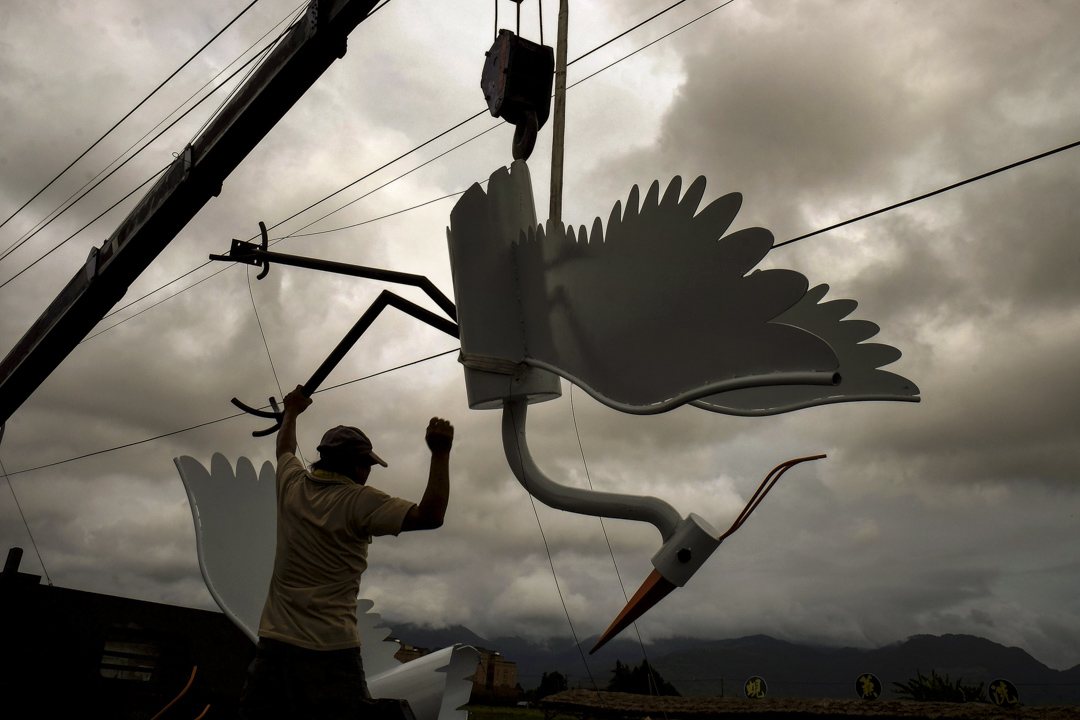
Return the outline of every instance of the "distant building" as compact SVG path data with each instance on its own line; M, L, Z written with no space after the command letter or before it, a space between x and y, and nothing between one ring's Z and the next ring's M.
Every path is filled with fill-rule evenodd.
M394 656L399 662L404 663L411 661L430 653L439 648L433 649L413 646L397 640L400 648Z
M473 700L515 700L520 693L516 678L516 663L506 659L498 652L477 647L480 654L480 663L476 673L473 677Z
M480 657L480 662L474 675L469 678L473 681L472 701L483 702L504 702L516 700L521 693L516 680L516 663L505 658L499 652L477 647ZM397 640L401 648L395 653L395 658L402 662L407 662L426 655L439 649L413 646Z

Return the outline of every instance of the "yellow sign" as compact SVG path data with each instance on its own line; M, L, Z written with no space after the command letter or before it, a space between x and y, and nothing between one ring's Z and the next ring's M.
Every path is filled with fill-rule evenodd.
M745 697L753 699L764 699L767 693L767 685L764 679L758 676L753 676L746 681L744 685Z
M865 700L873 700L878 698L881 693L881 684L877 677L872 674L867 673L859 676L855 685L856 694L861 698Z
M989 695L991 702L1000 707L1014 707L1019 705L1019 696L1016 688L1010 681L1003 679L995 679L989 686Z

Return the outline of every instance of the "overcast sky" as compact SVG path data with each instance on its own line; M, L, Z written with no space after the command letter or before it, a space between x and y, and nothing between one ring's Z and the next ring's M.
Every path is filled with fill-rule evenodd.
M1080 281L1078 148L857 224L772 251L761 266L790 268L860 304L855 316L881 325L877 340L901 348L904 358L888 368L917 382L923 402L833 405L766 419L733 418L686 407L653 418L620 415L564 382L562 399L533 407L529 436L535 458L552 477L576 484L604 489L653 494L726 529L767 471L788 458L824 452L829 458L791 471L751 518L691 580L638 623L646 639L683 634L720 638L762 633L794 641L875 647L919 633L972 633L1022 648L1054 668L1080 664L1080 442ZM588 226L637 185L707 176L706 202L734 190L745 194L734 228L766 226L779 242L1080 139L1080 4L1072 2L735 2L573 88L568 94L564 220ZM228 417L234 395L254 405L280 394L255 315L246 268L214 263L104 321L98 330L132 319L80 345L9 421L0 454L47 568L57 586L213 609L199 573L191 514L172 457L273 459L273 440L250 437L262 421L242 417L40 470L45 465ZM569 636L538 525L539 517L573 626L581 638L603 632L625 602L599 521L533 506L502 458L498 412L468 410L461 367L452 354L320 394L300 422L299 443L309 462L323 430L342 421L364 427L391 468L372 473L371 484L418 501L426 475L425 423L434 414L456 425L451 508L442 530L376 541L362 591L390 621L466 625L482 635ZM295 106L128 292L122 306L205 262L206 256L283 219L484 108L478 75L493 34L492 1L395 0L352 33L347 54ZM0 3L0 219L11 214L235 15L246 2L109 1ZM278 266L250 286L278 377L284 390L304 381L384 286ZM295 8L291 0L263 0L149 103L0 232L0 250L8 247ZM445 234L452 198L355 228L283 241L277 250L426 275L452 293ZM301 232L360 223L465 189L509 162L512 127L502 126ZM173 159L220 102L217 94L82 202L0 263L2 283ZM0 352L6 353L139 198L139 193L0 291ZM324 384L328 387L455 348L455 340L392 312L384 316ZM663 8L668 1L574 0L568 52L572 59ZM485 115L270 233L281 238L499 122ZM720 0L692 0L569 68L571 84L718 5ZM605 530L628 593L644 579L661 538L650 525L608 520ZM10 490L0 487L0 544L26 547L23 572L42 572ZM546 216L551 132L545 128L530 163L541 217ZM536 1L522 3L523 35L537 40ZM557 2L544 4L545 40L554 43ZM499 19L510 23L514 4L503 1Z

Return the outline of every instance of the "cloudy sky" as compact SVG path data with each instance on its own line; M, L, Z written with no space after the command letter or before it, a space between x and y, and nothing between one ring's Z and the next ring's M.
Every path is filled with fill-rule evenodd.
M923 402L836 405L765 419L732 418L687 407L654 418L622 415L564 383L562 399L533 408L529 438L538 464L566 483L596 488L651 494L726 528L767 471L788 458L825 451L829 459L792 470L746 525L691 580L638 623L646 639L686 634L718 638L763 633L795 641L874 647L921 633L971 633L1023 648L1054 668L1080 664L1079 385L1075 368L1080 349L1080 175L1073 149L908 207L774 250L761 266L793 268L861 304L855 316L881 325L878 339L904 350L893 369L920 385ZM745 195L735 227L767 226L779 242L1080 139L1080 5L1070 2L735 2L569 90L564 219L588 225L637 185L707 176L706 201L735 190ZM249 436L261 423L243 416L82 459L63 461L229 417L233 395L257 405L280 393L253 308L253 298L282 387L302 383L383 287L377 283L276 266L263 282L241 267L213 263L107 319L61 366L9 421L0 454L52 581L66 587L212 609L198 569L192 519L173 456L273 458L273 441ZM452 503L444 529L377 542L362 590L390 620L467 625L482 635L569 636L537 517L574 627L582 638L603 632L625 601L600 522L532 505L502 458L498 412L468 410L461 367L453 353L317 395L298 433L308 461L324 428L343 421L365 427L391 468L373 474L372 485L419 500L426 472L423 426L433 414L456 424ZM230 177L223 188L130 289L121 306L185 274L265 221L271 226L484 108L478 75L493 29L492 0L449 3L395 0L352 33L349 49ZM233 17L246 2L0 3L0 217L10 215ZM498 123L485 115L274 230L278 250L427 275L448 294L452 291L445 236L452 199L336 232L467 188L510 161L511 127L505 124L357 202L357 198ZM0 231L0 250L11 245L297 8L291 0L263 0L151 101ZM218 93L81 202L0 262L3 283L173 159L221 101ZM139 193L0 291L0 350L6 353L129 209ZM385 315L324 384L339 384L456 348L455 341L406 317ZM569 54L571 60L670 4L653 0L576 0L571 7ZM569 68L571 84L718 6L720 0L691 0ZM628 593L647 576L660 536L648 525L609 520L606 533ZM23 571L42 572L11 493L0 487L0 543L26 547ZM544 130L531 163L539 208L546 208L551 134ZM536 2L523 3L523 35L537 39ZM554 39L557 2L544 6L545 40Z

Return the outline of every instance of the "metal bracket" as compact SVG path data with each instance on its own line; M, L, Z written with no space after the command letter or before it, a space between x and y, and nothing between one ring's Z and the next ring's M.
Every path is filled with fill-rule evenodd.
M385 289L339 343L302 387L305 396L310 397L366 331L385 308L393 307L454 337L459 338L459 330L457 324L440 317L422 307ZM269 412L251 407L234 397L231 401L235 406L255 416L276 420L272 427L252 432L253 437L262 437L276 432L281 426L283 414L273 396L269 401L273 411Z
M427 277L273 252L268 251L268 232L264 222L260 221L261 245L233 238L228 255L209 255L211 260L235 262L263 268L257 279L263 279L268 275L271 261L287 265L414 286L422 290L449 316L449 320L387 290L382 292L320 366L303 387L304 394L310 397L386 307L393 307L454 337L459 338L459 328L456 322L456 306ZM261 437L274 433L280 428L283 414L274 398L269 398L271 412L252 407L234 397L231 401L236 407L254 416L276 420L272 427L252 432L253 437Z

